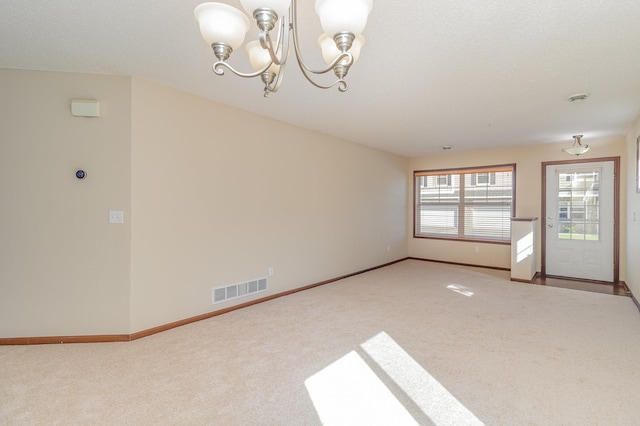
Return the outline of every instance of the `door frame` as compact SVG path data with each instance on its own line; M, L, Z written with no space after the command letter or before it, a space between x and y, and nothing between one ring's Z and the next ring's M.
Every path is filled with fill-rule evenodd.
M548 166L613 161L614 169L614 186L613 213L614 217L613 244L613 283L619 283L619 257L620 251L619 247L620 233L620 156L617 157L607 157L584 159L569 160L542 162L541 165L542 185L541 196L542 200L541 205L541 213L542 217L540 235L541 233L541 276L546 278L546 229L547 225L546 198L547 189L546 172L547 165Z

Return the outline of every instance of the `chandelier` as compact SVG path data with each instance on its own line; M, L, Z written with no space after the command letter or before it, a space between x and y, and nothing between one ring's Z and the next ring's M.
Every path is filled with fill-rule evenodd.
M562 151L572 155L579 156L586 153L590 149L589 145L582 145L581 141L582 135L573 135L574 141L572 146L567 148L563 148Z
M213 65L213 70L216 75L223 75L226 69L243 78L260 77L264 85L264 96L277 92L281 84L289 54L289 45L292 40L296 60L305 78L316 87L326 90L337 85L340 92L344 92L349 88L345 78L350 68L358 58L365 39L361 34L366 24L367 18L372 8L372 0L316 0L315 9L325 33L317 40L327 67L322 69L310 69L304 62L301 54L298 40L296 0L241 0L242 6L254 18L259 31L259 39L247 43L245 47L253 72L247 73L241 72L232 67L227 61L233 51L238 49L243 43L250 26L250 19L239 10L227 4L214 2L203 3L195 8L194 14L199 26L202 37L212 48L217 60ZM325 74L332 70L338 79L327 85L320 84L314 80L315 76Z

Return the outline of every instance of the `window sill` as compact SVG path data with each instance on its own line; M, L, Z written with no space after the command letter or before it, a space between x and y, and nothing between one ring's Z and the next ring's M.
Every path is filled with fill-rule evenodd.
M413 238L420 239L426 239L443 240L464 242L471 243L495 244L502 245L511 245L511 240L496 240L490 239L468 238L463 238L440 236L413 235Z

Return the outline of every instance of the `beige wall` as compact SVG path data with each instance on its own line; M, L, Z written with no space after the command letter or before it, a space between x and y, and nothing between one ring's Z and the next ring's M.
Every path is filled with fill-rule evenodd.
M108 223L109 210L130 210L130 141L131 137L130 78L122 77L8 70L0 69L0 290L0 337L9 337L129 333L129 288L130 224L114 225ZM69 104L73 98L99 99L103 113L100 118L72 117ZM77 169L85 169L89 176L81 181L74 176Z
M561 147L571 145L572 139L563 144L549 144L464 152L448 151L434 156L411 159L409 163L410 174L415 170L441 169L476 166L516 163L517 174L516 179L516 217L541 217L541 163L547 161L570 160L574 158L561 151ZM510 245L490 244L412 238L413 232L411 228L409 238L409 256L438 260L496 267L510 268ZM624 279L626 268L625 245L626 247L626 181L625 140L621 137L602 139L584 139L592 148L589 152L579 158L621 157L621 246L620 278ZM407 191L407 211L409 227L413 227L413 183L409 177ZM538 261L537 270L540 271L540 219L537 223Z
M636 192L637 152L637 138L640 137L640 116L628 133L626 141L626 148L628 169L627 188L627 216L628 220L627 231L628 236L626 245L627 259L629 259L628 266L626 272L626 280L627 284L636 298L640 301L640 266L638 261L640 258L640 193Z
M567 159L556 144L461 153L453 151L436 156L408 160L213 103L201 98L134 78L0 69L0 191L3 207L0 212L0 337L131 333L230 306L211 303L211 288L267 275L269 266L276 272L269 282L270 295L409 256L509 268L509 246L412 239L412 170L517 162L517 216L540 216L540 162ZM633 264L626 268L626 250L633 260L640 254L637 238L626 238L626 213L640 215L640 197L632 187L636 137L640 132L640 119L626 138L587 140L594 147L585 157L622 156L622 204L621 279L626 279L636 294L640 292L640 278ZM101 100L101 118L78 118L70 115L70 101L75 97ZM125 224L108 224L108 210L124 210ZM79 167L88 171L88 178L80 182L73 175ZM629 222L628 235L638 235L639 222Z
M211 288L267 275L269 266L275 269L266 296L406 257L406 159L269 120L135 78L64 73L0 70L1 112L0 192L2 196L0 278L0 337L112 334L131 333L230 306L211 303ZM70 115L70 101L74 98L99 99L102 111L101 118L78 118ZM109 210L124 210L125 224L108 224ZM89 175L79 182L73 174L82 167Z
M271 266L276 273L269 279L269 292L235 300L237 304L406 257L405 187L407 179L405 159L210 102L201 98L134 78L133 82L132 207L132 277L131 292L132 330L136 331L226 307L226 302L211 306L211 288L266 276Z

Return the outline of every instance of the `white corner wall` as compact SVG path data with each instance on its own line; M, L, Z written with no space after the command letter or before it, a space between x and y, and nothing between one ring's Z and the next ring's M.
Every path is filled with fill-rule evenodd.
M236 304L347 274L406 257L406 204L407 160L402 158L214 103L202 98L138 79L132 79L132 220L131 329L136 332L227 307L229 302L211 305L211 288L267 276L269 268L274 268L268 292L234 300Z
M640 136L640 116L632 127L626 138L626 146L627 168L628 172L627 179L627 231L628 237L626 243L626 253L629 260L626 272L626 282L636 299L640 301L640 266L638 262L640 258L640 194L636 190L636 174L638 171L638 162L637 141Z
M0 263L0 337L24 337L99 334L120 334L129 332L129 291L130 227L126 212L124 224L112 225L108 219L110 210L130 211L130 78L122 77L0 69ZM72 98L100 100L102 115L98 118L73 117L70 110ZM75 171L83 168L89 175L83 180L76 179Z

